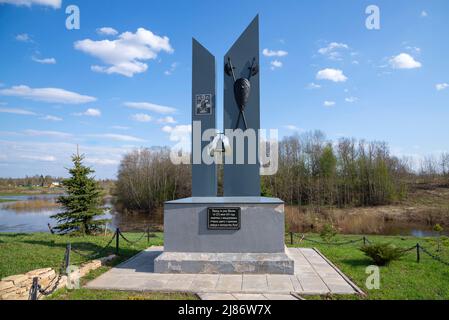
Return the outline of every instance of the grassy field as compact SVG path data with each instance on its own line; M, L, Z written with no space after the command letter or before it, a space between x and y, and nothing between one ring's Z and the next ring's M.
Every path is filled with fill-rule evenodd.
M445 300L449 299L449 267L437 261L422 253L420 263L416 263L416 250L409 252L398 261L394 261L388 266L380 267L380 290L368 290L364 284L368 275L365 273L366 267L373 263L359 250L361 242L343 246L325 245L304 241L300 243L300 239L297 235L294 239L294 247L316 247L344 273L356 283L368 296L363 299L418 299ZM418 242L431 252L436 252L436 244L430 239L419 239L411 237L368 236L369 240L376 243L388 242L402 248L408 248L414 246ZM362 297L350 296L328 296L326 297L310 297L308 298L339 299L362 299ZM337 236L335 241L340 242L362 238L361 236ZM449 261L449 249L446 244L439 256L446 261ZM310 239L322 241L319 236L309 236ZM290 237L286 237L287 246L291 246Z
M0 199L0 203L9 202L14 202L17 200L7 199Z
M0 196L11 196L30 195L51 194L59 194L64 193L64 189L60 188L37 187L11 187L9 188L0 188Z
M112 235L102 236L88 236L84 237L52 235L47 233L20 234L14 233L0 233L0 278L15 274L23 273L35 269L47 267L52 267L58 270L61 265L67 243L71 243L71 246L81 252L88 255L98 251L104 247L111 240ZM163 245L162 234L159 233L150 239L149 243L144 239L133 246L120 239L120 258L115 262L120 262L136 254L151 245ZM79 264L86 259L75 253L71 253L71 264ZM115 253L115 240L111 244L104 252L103 256ZM123 233L130 241L137 240L141 234L133 233Z
M20 234L0 233L0 278L10 275L23 273L37 268L52 267L59 270L67 243L71 243L72 247L88 255L101 249L108 243L112 235L92 237L81 237L61 236L42 233L28 234ZM151 293L116 291L94 290L82 288L78 290L61 289L48 298L54 300L193 300L198 299L197 295L180 293ZM120 238L120 256L107 265L91 272L80 281L84 284L100 275L119 263L126 260L151 245L163 245L162 234L155 234L148 244L146 238L131 246ZM76 265L87 259L75 253L71 253L71 263ZM131 241L138 240L141 235L136 233L124 233L125 237ZM101 256L115 253L115 240L114 240Z
M195 294L179 293L163 293L122 291L98 290L94 290L82 288L77 290L69 290L65 289L59 291L49 298L48 300L198 300L199 298Z
M296 235L293 246L298 247L316 247L360 287L368 295L363 299L449 299L449 267L421 253L421 263L416 263L416 252L412 251L397 261L392 262L389 266L379 268L381 285L379 290L368 290L365 286L366 277L365 268L373 263L359 250L361 242L343 246L324 245L304 241L300 242L300 238ZM25 234L0 233L0 277L27 272L33 269L47 267L59 268L63 258L66 244L70 242L72 246L86 254L95 252L102 248L109 242L111 235L103 236L72 237L47 234L43 233ZM196 299L196 295L102 291L85 289L69 291L64 289L57 292L51 299ZM88 275L81 281L85 282L96 277L118 263L127 259L150 245L163 245L163 234L157 232L148 244L145 237L133 247L120 239L120 257L116 259L109 265L96 270ZM402 248L408 248L419 243L432 252L436 252L436 244L431 239L419 239L411 237L368 236L371 242L390 242ZM350 296L328 296L324 297L314 296L308 299L362 299L362 297ZM72 252L71 263L75 264L82 263L85 259ZM347 241L361 238L361 236L339 236L334 241ZM449 249L446 243L440 255L444 260L449 261ZM139 238L141 234L133 233L125 233L125 237L132 241ZM115 250L113 242L103 255L112 254ZM308 235L309 239L322 240L316 235ZM287 246L291 246L289 235L286 239Z
M76 290L70 290L63 288L47 298L49 300L199 300L197 295L186 293L170 293L148 292L119 291L107 290L95 290L84 288ZM112 266L117 264L116 260L105 266L103 266L98 269L92 271L87 275L81 279L81 286L92 280L110 269Z

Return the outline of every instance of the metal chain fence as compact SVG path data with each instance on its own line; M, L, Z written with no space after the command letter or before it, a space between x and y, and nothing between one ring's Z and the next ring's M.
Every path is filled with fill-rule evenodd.
M363 245L371 245L374 243L365 236L359 239L351 240L343 242L326 242L308 238L304 234L300 234L300 241L306 241L322 245L340 246L353 244L354 243L363 242ZM418 264L420 261L420 253L421 251L427 254L431 258L445 265L449 266L449 262L445 261L440 257L432 253L421 245L419 243L409 248L405 248L400 252L407 253L416 250L417 260ZM295 233L290 232L290 242L292 246L294 242Z
M149 242L150 236L150 228L147 228L145 232L135 241L131 241L123 235L119 228L117 228L112 237L104 247L99 250L95 252L90 254L86 254L82 252L78 249L73 248L70 243L67 245L66 249L60 268L59 273L51 280L46 288L42 288L39 282L39 278L37 277L33 278L33 282L29 292L29 300L38 300L38 295L40 294L46 296L50 295L56 291L63 276L67 274L67 269L70 264L70 256L71 252L72 252L82 257L87 261L99 256L100 255L105 252L107 248L109 248L113 241L116 240L116 246L115 250L117 255L119 252L119 238L121 238L130 245L132 246L139 242L146 236L147 238L147 242Z

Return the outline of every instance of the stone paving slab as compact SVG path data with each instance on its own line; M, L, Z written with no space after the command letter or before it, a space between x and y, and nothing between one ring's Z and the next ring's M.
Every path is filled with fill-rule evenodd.
M295 261L295 275L276 275L268 274L264 275L194 274L162 274L154 273L154 259L163 252L163 247L151 247L89 282L86 288L99 289L141 291L176 292L186 292L197 293L203 299L243 300L254 299L297 299L291 293L297 293L302 295L313 294L355 294L359 290L334 266L316 250L308 248L288 248L287 254Z

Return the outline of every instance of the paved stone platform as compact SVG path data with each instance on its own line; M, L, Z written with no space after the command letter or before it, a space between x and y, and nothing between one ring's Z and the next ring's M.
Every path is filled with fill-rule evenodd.
M351 282L319 252L310 248L288 248L288 254L295 262L295 275L273 275L269 274L261 275L191 274L160 274L154 273L154 259L163 252L163 247L151 247L140 253L88 283L86 288L99 289L141 291L174 292L189 292L198 294L200 298L209 299L248 299L295 298L290 294L295 293L302 295L313 294L355 294L360 290Z

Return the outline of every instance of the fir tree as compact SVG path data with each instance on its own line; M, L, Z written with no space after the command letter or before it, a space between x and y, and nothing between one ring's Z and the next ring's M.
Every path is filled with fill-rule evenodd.
M63 234L74 232L78 232L82 234L92 234L102 229L109 220L105 219L97 219L104 214L104 210L101 204L102 198L102 192L98 184L93 177L89 176L95 171L83 165L84 156L78 153L72 156L73 168L69 169L70 178L62 180L62 184L66 191L66 195L60 196L57 201L64 208L64 212L51 216L58 221L58 225L54 228Z

